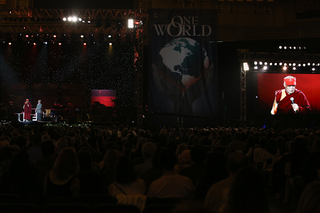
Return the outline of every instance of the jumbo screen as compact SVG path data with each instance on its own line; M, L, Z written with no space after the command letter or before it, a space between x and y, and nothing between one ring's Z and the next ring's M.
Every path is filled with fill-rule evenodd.
M292 76L296 78L296 89L303 92L311 107L311 110L307 114L320 114L320 94L319 96L320 88L320 74L305 74L283 73L251 73L247 75L247 85L248 83L247 92L247 110L249 114L260 115L271 115L271 111L275 97L275 93L276 91L284 89L284 78L288 76ZM297 100L291 99L290 101L293 103L297 102ZM277 113L274 115L277 116ZM299 112L296 113L299 114Z

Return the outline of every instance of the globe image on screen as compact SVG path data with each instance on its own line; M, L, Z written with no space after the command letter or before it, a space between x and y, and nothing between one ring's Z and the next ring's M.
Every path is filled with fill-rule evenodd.
M189 87L197 82L201 78L205 77L207 74L206 72L209 66L209 58L207 52L198 42L193 39L184 37L180 37L172 40L163 46L159 53L159 58L158 63L160 63L160 67L166 67L163 69L157 69L163 71L162 76L165 76L169 82L178 85L179 89L185 91Z

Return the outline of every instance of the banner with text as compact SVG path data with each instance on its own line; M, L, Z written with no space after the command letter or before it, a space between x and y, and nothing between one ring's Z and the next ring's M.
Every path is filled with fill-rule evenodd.
M216 10L180 9L155 9L149 11L149 51L150 55L149 88L149 109L153 116L152 120L158 123L173 125L177 122L187 125L186 120L193 123L200 120L205 121L206 119L210 122L215 115L218 106L217 99L217 81L216 20Z

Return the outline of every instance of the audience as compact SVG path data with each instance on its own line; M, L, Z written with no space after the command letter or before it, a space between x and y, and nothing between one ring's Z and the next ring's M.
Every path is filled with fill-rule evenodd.
M40 202L42 194L58 196L69 202L75 196L81 193L89 194L104 193L112 196L123 195L138 195L150 198L190 198L190 208L176 208L177 212L190 212L196 206L208 212L267 212L273 200L266 199L266 194L294 210L297 206L298 212L319 212L317 204L313 198L317 196L317 184L312 181L319 180L320 160L319 156L320 132L318 127L307 129L271 129L222 127L202 129L194 127L175 129L168 127L153 131L125 126L78 127L56 126L23 126L1 125L0 130L0 193L16 193L25 201ZM269 181L262 181L261 171ZM174 171L175 164L180 161L180 163ZM249 162L252 167L245 167ZM312 187L306 187L310 182Z

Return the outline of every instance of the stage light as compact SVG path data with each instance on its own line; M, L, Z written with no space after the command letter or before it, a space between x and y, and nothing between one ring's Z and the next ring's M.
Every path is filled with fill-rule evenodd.
M254 69L257 70L258 68L258 66L254 66Z
M296 49L296 46L294 46L293 49Z
M263 69L263 70L267 70L268 68L268 66L264 66Z
M24 36L27 38L30 36L27 34Z
M42 43L47 44L46 40L45 42Z
M249 66L247 62L243 62L243 70L245 71L249 71Z
M67 21L67 18L65 17L61 20L66 21Z
M36 43L33 43L34 46L36 46Z
M78 18L78 22L79 20L81 23L82 19L83 18Z
M312 71L315 71L315 68L312 68Z
M259 65L263 65L263 61L262 63L260 60Z
M296 66L296 63L291 64L294 66Z
M298 67L301 67L301 64L299 62Z
M305 63L301 66L305 67L307 65Z
M130 29L134 28L134 23L133 19L128 19L128 28Z
M80 37L83 38L84 38L84 37L83 33Z
M282 62L279 62L279 65L282 66Z
M277 66L277 63L274 63L274 66Z
M287 66L283 66L282 70L283 68L283 71L285 71L287 70Z
M293 70L296 70L296 67L293 67Z
M85 46L88 44L84 43L82 44Z
M109 46L112 46L112 43L110 41Z
M109 33L108 38L111 38L111 34L110 35Z
M287 63L284 63L284 66L287 66Z
M54 33L53 38L56 38L56 35Z
M291 62L290 64L289 62L289 66L292 66Z
M301 49L300 45L299 48L300 49Z
M10 46L13 44L10 42L7 44Z
M312 66L315 66L315 63L312 63Z
M284 45L284 49L287 49L286 45L285 47Z
M318 63L317 66L320 66L320 63Z
M307 66L310 66L310 63L307 63Z
M289 49L292 49L291 45L290 47L289 45Z
M272 66L273 63L271 61L269 65Z
M279 49L282 49L282 46L279 46Z
M264 65L268 65L268 63L266 62L264 62Z
M257 65L259 63L256 61L254 61L254 65Z
M60 47L61 45L61 43L57 43L59 44Z
M86 22L90 24L92 22L89 20Z

